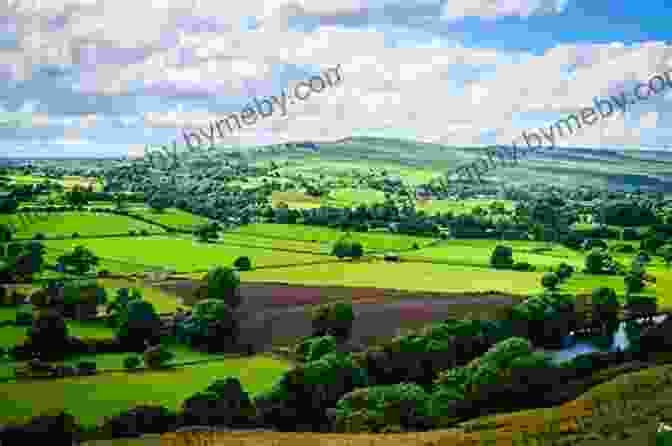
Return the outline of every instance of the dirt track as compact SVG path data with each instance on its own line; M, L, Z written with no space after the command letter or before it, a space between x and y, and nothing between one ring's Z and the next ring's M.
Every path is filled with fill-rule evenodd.
M309 335L311 330L309 312L314 304L343 300L352 302L356 315L352 336L354 342L369 345L385 338L391 338L399 333L399 329L419 326L453 317L462 317L470 313L473 318L496 318L499 311L519 301L524 297L493 293L452 293L414 292L389 289L303 286L273 283L242 283L240 289L243 302L238 310L241 315L241 333L246 342L252 342L258 349L267 350L273 345L286 345L294 342L300 337ZM178 295L188 302L199 282L185 280L165 282L159 285L164 291Z

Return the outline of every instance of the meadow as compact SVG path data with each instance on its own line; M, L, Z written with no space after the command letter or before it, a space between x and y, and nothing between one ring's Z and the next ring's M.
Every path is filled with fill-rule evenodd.
M149 220L155 222L178 229L191 230L196 226L208 223L209 219L192 214L179 209L170 208L166 209L162 212L158 212L146 207L136 207L128 210L130 214L139 216Z
M52 213L47 213L39 215L27 213L8 215L0 215L0 224L12 224L17 230L15 238L31 238L36 233L42 233L47 237L71 237L75 231L82 237L115 234L124 234L131 230L139 231L145 230L151 233L161 233L165 232L162 228L126 216L104 213L76 212Z
M221 359L202 364L158 371L127 372L110 372L92 376L20 382L0 383L0 422L21 421L41 412L66 408L83 424L100 424L104 418L139 405L148 403L157 404L176 410L184 399L205 388L215 380L227 377L238 377L245 390L253 396L261 391L268 390L282 374L291 367L288 362L265 356Z
M101 258L99 269L107 269L111 272L131 273L144 269L166 268L181 272L206 271L212 266L223 265L231 265L240 256L249 256L256 266L279 266L324 261L324 256L277 251L272 249L240 247L214 243L201 243L191 239L159 236L155 237L115 237L87 240L85 245ZM72 249L83 242L77 240L46 240L45 245L50 252L59 253Z

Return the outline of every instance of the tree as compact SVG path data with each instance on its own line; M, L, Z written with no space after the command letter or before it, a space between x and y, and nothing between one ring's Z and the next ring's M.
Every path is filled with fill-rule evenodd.
M559 278L557 274L550 272L552 273L548 273L544 274L541 280L542 286L547 289L551 290L555 290L556 287L559 282Z
M72 252L61 256L56 260L67 268L69 266L73 268L78 275L83 275L94 267L98 265L100 260L99 257L95 256L93 252L84 246L79 245L75 247Z
M217 228L218 229L217 225L209 223L208 223L197 226L194 233L201 242L207 243L214 239L218 238Z
M13 213L17 210L19 205L18 201L14 198L8 198L6 199L0 199L0 214L9 214Z
M68 340L68 328L62 315L55 311L47 311L39 314L27 332L28 342L33 352L37 353L41 357L45 359L61 359L67 354Z
M610 257L606 252L597 249L590 252L590 254L586 257L585 264L587 272L591 274L598 274L603 273L608 263L609 263Z
M512 248L507 246L502 245L498 245L493 251L490 261L491 266L495 268L509 268L513 266L514 261L512 257Z
M312 315L312 336L323 336L330 335L335 337L340 340L344 340L349 337L352 329L353 322L355 317L352 305L348 303L339 302L337 303L321 305L314 309Z
M14 233L14 229L11 225L7 224L0 224L0 241L3 242L7 242L11 241Z
M240 281L239 274L231 268L220 266L212 269L204 276L203 280L206 284L202 291L200 298L205 299L218 299L222 300L233 308L239 307L241 300L239 292Z
M233 266L238 269L243 271L247 271L251 269L251 262L248 256L242 256L237 258L234 262Z
M132 300L120 314L120 323L116 335L118 341L130 351L140 352L144 351L146 341L155 341L159 338L160 322L159 317L151 303L143 300Z
M605 324L610 322L616 320L620 306L615 292L612 288L604 287L598 287L593 290L592 295L592 306L593 318L605 328Z
M171 203L169 199L163 195L155 194L148 199L147 203L150 208L156 212L160 213L170 206Z
M339 259L347 257L354 258L360 258L363 254L363 248L360 242L350 240L349 236L347 235L337 241L333 246L331 254L337 256Z
M80 185L75 185L70 192L66 192L64 195L64 199L73 206L78 207L88 203L87 196L86 192L82 189Z
M672 245L665 245L659 249L659 253L663 258L666 264L666 267L669 269L672 262Z

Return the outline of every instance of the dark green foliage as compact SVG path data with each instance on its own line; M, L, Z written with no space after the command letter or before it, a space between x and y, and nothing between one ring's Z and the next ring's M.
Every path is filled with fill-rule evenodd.
M168 350L161 345L155 345L147 348L144 353L143 356L147 368L152 369L158 369L164 367L170 360L174 359L174 354Z
M142 361L141 360L139 356L133 355L134 356L129 356L125 358L123 363L124 367L125 368L130 370L137 369L140 365Z
M347 303L340 302L336 303L322 305L313 310L312 317L312 321L313 331L312 336L317 336L332 335L340 339L347 339L350 335L354 318L354 312L351 304Z
M33 321L33 317L32 312L22 311L18 311L16 314L16 325L21 326L29 326L31 325Z
M307 361L315 361L320 359L327 354L336 352L336 339L332 336L324 336L313 339L310 346L307 357Z
M604 273L608 264L610 260L610 256L605 252L598 250L593 250L587 255L585 262L586 269L588 273L593 274L597 274Z
M510 268L514 263L512 256L512 248L507 246L499 245L494 249L490 259L490 263L492 267L497 268Z
M536 267L527 262L516 262L512 265L512 269L518 271L535 271Z
M250 260L249 257L245 256L241 256L236 259L233 265L236 268L243 271L247 271L251 269L252 265Z
M27 333L28 341L33 351L45 359L59 359L65 356L68 352L68 328L63 316L56 312L49 311L45 313L41 313L33 322Z
M231 307L235 308L242 303L238 289L240 284L240 279L238 273L234 270L230 268L221 266L212 269L205 275L204 280L206 282L205 295L203 298L212 299L218 299L222 300Z
M175 431L177 427L177 414L173 411L161 406L143 406L135 407L112 417L107 418L100 429L107 438L129 438L138 437L144 434L157 434L168 432Z
M574 272L574 267L564 262L561 262L558 266L555 271L559 280L563 281L570 277Z
M542 276L541 283L543 287L550 290L554 290L560 281L558 275L554 273L547 273Z
M637 230L633 228L627 227L622 229L621 239L624 241L630 241L639 240L640 236Z
M354 258L360 258L363 254L363 248L360 242L355 241L351 240L349 236L344 236L334 244L331 254L336 256L339 258L343 258L347 257Z
M151 303L141 300L133 300L128 303L125 310L119 312L119 327L116 334L119 343L126 346L128 350L138 352L144 351L145 342L154 340L158 338L160 326L159 317Z
M67 268L70 267L74 270L76 274L82 275L89 271L93 266L98 266L100 259L89 249L83 246L77 246L71 252L61 256L58 258L58 262L62 264Z
M336 432L381 432L385 426L415 427L417 420L427 419L430 415L429 404L430 396L418 384L406 383L390 385L369 387L355 390L347 394L337 402L335 411L336 417L335 422Z
M92 361L81 361L77 363L77 368L80 374L95 374L97 367L96 363Z

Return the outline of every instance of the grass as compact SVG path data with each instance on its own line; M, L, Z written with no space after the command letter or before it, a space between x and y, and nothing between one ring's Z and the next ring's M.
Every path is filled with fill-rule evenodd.
M16 238L30 238L36 233L40 232L49 237L71 237L72 233L77 232L83 237L90 236L126 233L130 230L140 231L144 229L151 233L164 232L161 228L156 226L127 217L113 214L100 214L87 212L48 213L39 216L32 214L0 215L0 224L7 223L14 225L17 229ZM23 220L18 217L24 215Z
M156 212L149 208L138 208L130 211L130 213L140 216L152 221L178 229L190 230L198 225L208 223L209 219L178 209L167 209L162 212Z
M305 241L314 241L320 243L332 243L344 236L346 232L331 228L324 227L282 224L262 224L253 224L236 230L232 232L251 236L266 237L290 240ZM367 232L363 233L351 232L352 238L361 242L366 252L372 250L382 251L393 250L403 250L410 249L415 242L421 247L431 242L432 238L401 235L379 232Z
M176 410L184 399L196 392L203 390L216 379L232 376L238 377L245 390L253 395L270 388L281 375L290 368L289 363L265 356L257 356L250 358L232 358L170 370L136 373L112 372L94 376L9 383L0 383L0 423L6 423L10 421L22 421L27 418L49 410L67 409L83 424L99 424L106 417L145 403L159 404Z
M107 269L111 272L127 273L150 269L167 268L182 272L201 270L206 270L215 265L231 265L239 256L249 256L256 266L266 266L298 264L325 260L322 256L275 251L270 249L239 247L213 243L209 244L200 243L188 238L166 237L159 236L148 238L121 238L89 239L84 242L76 240L47 240L44 244L56 254L72 249L79 244L84 244L102 259L98 269Z
M69 335L79 337L112 338L114 335L114 328L105 327L101 322L95 322L75 321L71 320L67 322L69 330ZM24 342L26 333L28 327L8 326L0 327L0 347L7 348Z
M540 279L543 273L531 272L496 271L458 266L421 263L385 263L381 261L371 262L347 262L325 265L302 266L272 270L241 272L241 279L245 281L271 281L311 285L338 285L356 287L373 287L406 290L419 290L443 292L464 292L496 290L516 294L525 294L540 287Z
M178 307L183 307L187 306L178 303L177 296L164 292L160 288L150 286L139 280L134 281L125 279L97 279L98 283L106 288L108 295L108 300L114 299L119 288L137 288L141 291L144 300L152 303L157 313L174 313Z

